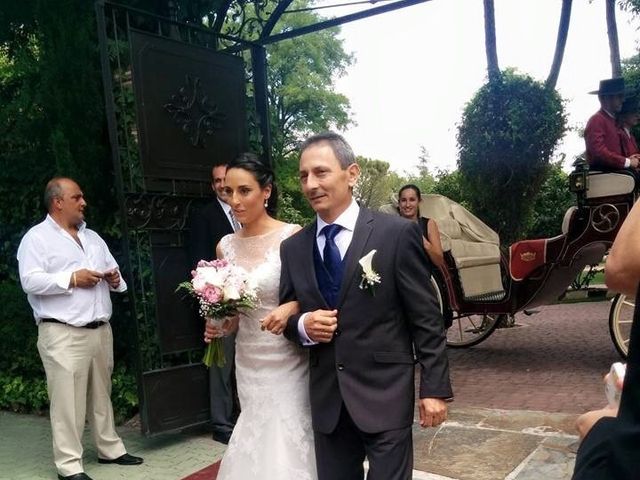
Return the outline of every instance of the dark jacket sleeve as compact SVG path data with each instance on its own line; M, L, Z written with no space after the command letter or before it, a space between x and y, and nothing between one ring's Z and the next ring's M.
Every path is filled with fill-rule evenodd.
M443 318L429 280L431 264L423 248L422 237L418 224L407 222L398 236L399 242L395 260L395 268L399 293L412 332L416 357L421 369L419 398L449 398L453 396L450 380Z
M290 276L289 263L287 256L287 246L288 242L285 240L280 247L281 269L279 292L279 303L283 304L288 302L297 300L292 280ZM290 317L283 333L286 338L294 343L301 344L297 327L300 314L297 314Z

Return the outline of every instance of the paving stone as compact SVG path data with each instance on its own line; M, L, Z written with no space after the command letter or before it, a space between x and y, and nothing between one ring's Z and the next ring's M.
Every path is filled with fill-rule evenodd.
M414 449L415 453L414 469L420 470L463 480L489 480L502 479L517 467L540 443L539 437L532 435L492 430L485 430L454 426L444 426L438 430L437 434L429 438L423 438L416 436Z
M536 411L517 411L493 410L484 420L480 426L489 428L506 429L532 434L543 435L568 435L575 436L575 421L577 416L573 414L552 413Z
M547 448L541 445L514 474L506 477L506 480L538 480L542 479L549 480L570 480L573 472L573 468L575 460L575 454L562 450Z
M618 358L608 334L608 302L540 307L537 315L529 317L519 314L516 318L522 327L498 331L483 343L470 349L449 351L455 401L451 404L448 423L437 429L414 428L416 480L530 480L535 479L570 480L576 448L573 423L578 413L603 406L605 402L601 377ZM145 464L136 468L97 464L95 449L88 434L84 439L86 471L96 480L180 480L220 459L226 446L211 441L210 435L195 432L167 434L145 439L136 428L118 427L129 452L145 457ZM52 456L49 418L0 412L0 480L52 480L56 479Z

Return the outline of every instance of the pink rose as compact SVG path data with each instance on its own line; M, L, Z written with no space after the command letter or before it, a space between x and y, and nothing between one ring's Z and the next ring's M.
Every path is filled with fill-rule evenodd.
M223 269L227 267L228 266L228 262L224 259L216 259L211 262L211 266L212 266L217 269Z
M222 292L219 288L212 286L207 286L204 290L202 294L203 297L208 303L213 304L217 303L221 300L222 296Z

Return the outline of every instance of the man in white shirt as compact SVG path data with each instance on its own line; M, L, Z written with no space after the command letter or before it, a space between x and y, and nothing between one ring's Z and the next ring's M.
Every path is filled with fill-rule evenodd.
M226 201L225 187L224 182L226 174L227 164L213 166L212 171L211 187L215 197L209 203L202 208L193 212L189 221L190 237L189 243L190 251L191 267L194 268L199 260L212 260L216 258L216 247L221 238L240 229L240 225L233 215L231 208ZM212 365L209 369L211 422L213 434L213 439L221 443L228 444L232 432L235 425L236 414L239 409L235 404L235 383L233 370L235 353L235 334L227 336L223 340L224 354L226 361L223 367Z
M84 210L87 205L79 185L69 178L57 177L48 182L44 195L44 202L49 214L44 220L30 229L22 239L17 253L21 285L28 297L38 329L38 350L46 372L52 430L54 460L60 480L92 480L84 471L82 461L82 438L86 416L89 420L97 450L99 463L126 465L138 465L144 462L142 458L129 455L116 431L110 395L113 364L113 339L109 321L112 313L110 291L125 292L127 287L119 272L119 268L104 241L93 231L87 228L84 219Z

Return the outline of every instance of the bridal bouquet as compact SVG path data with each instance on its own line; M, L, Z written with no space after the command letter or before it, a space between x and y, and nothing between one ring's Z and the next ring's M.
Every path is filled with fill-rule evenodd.
M221 327L227 317L236 315L243 308L255 308L257 301L255 288L251 283L248 275L245 270L223 259L210 261L202 260L198 262L196 269L191 272L192 276L191 281L183 282L179 284L176 290L185 290L199 302L199 314L210 323ZM204 364L209 367L214 363L219 367L223 366L225 361L221 338L214 338L207 346L203 360Z

